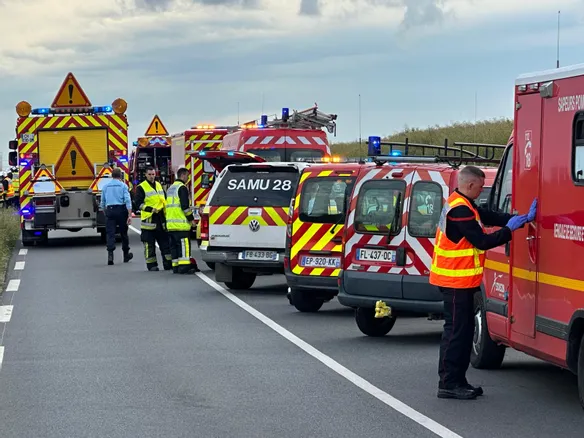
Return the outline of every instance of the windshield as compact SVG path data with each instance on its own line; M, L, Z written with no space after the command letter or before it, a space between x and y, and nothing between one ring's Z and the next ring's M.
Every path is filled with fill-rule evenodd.
M355 229L360 232L364 233L387 234L391 229L391 234L397 234L401 226L401 215L406 185L403 180L379 180L366 182L360 190L355 215ZM397 221L395 221L396 205L399 196L400 200L400 207L397 212Z
M355 178L337 177L309 178L304 184L302 190L299 218L302 222L323 223L330 223L334 224L343 220L345 213L345 200L352 192Z
M294 162L305 161L309 159L319 159L324 157L324 151L316 149L282 148L276 148L272 147L270 148L264 148L250 149L245 151L259 156L270 162Z
M293 168L256 169L250 168L236 167L232 169L229 168L219 182L217 189L209 203L212 206L289 207L291 199L295 192L298 180L298 171Z
M476 201L477 206L481 206L482 205L487 204L491 190L491 187L484 187L482 192Z

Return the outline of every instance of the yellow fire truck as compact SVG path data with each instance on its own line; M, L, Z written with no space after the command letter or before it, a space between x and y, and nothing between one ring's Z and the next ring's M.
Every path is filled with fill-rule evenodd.
M18 116L16 129L17 139L9 142L9 160L11 165L18 165L18 176L20 192L20 212L23 245L27 246L48 240L48 230L66 230L77 232L84 228L95 228L105 239L105 218L100 206L101 190L111 179L111 169L116 166L122 170L125 182L128 183L128 170L127 103L122 98L115 99L111 105L93 106L73 74L68 73L51 106L44 108L32 108L28 102L22 101L15 106Z

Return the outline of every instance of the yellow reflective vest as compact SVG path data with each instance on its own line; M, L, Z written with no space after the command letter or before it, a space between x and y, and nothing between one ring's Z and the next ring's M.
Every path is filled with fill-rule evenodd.
M8 178L6 178L6 179L8 183L8 187L6 193L6 198L9 199L13 198L15 195L14 185L13 184L12 179Z
M155 230L157 224L152 222L153 211L145 211L145 207L150 207L164 214L166 203L164 192L162 186L155 180L155 189L153 189L150 183L146 180L139 185L144 191L145 197L144 203L140 206L141 216L141 230Z
M190 223L185 216L191 212L191 208L184 210L181 208L180 199L178 195L178 191L182 186L186 187L182 181L177 180L168 188L166 203L166 216L167 230L170 232L184 231L188 232L192 228Z

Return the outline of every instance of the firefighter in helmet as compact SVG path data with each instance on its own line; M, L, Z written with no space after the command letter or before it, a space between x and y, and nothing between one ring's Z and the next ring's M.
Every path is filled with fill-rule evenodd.
M156 253L156 243L158 243L163 260L163 266L166 271L172 269L172 258L170 253L169 238L166 229L165 209L166 205L165 193L161 185L156 179L156 173L155 168L148 166L145 173L146 179L136 187L135 204L140 211L141 221L141 239L144 245L144 254L148 271L159 271Z

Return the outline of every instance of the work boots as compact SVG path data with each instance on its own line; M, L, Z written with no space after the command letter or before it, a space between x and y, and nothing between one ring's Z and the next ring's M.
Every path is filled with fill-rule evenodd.
M133 253L129 252L125 253L124 254L123 262L126 263L130 261L133 257Z
M108 260L107 264L109 265L113 265L114 263L114 255L113 251L108 251Z

